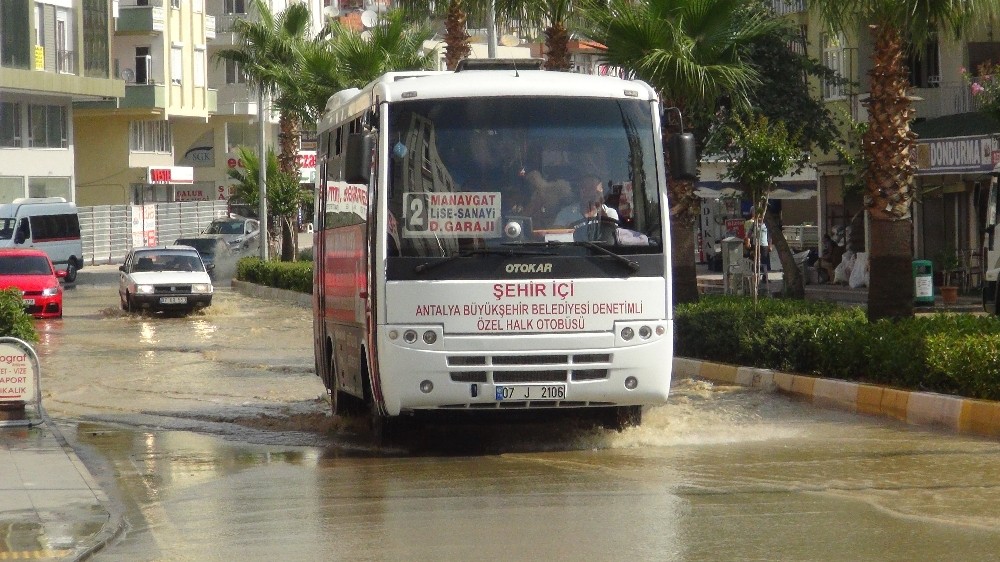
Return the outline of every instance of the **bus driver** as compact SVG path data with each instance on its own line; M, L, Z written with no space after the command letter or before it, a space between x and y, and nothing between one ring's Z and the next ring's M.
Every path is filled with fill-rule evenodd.
M577 199L559 211L555 220L555 225L567 227L590 218L609 218L616 222L620 219L616 210L605 204L603 183L596 175L588 174L577 179L575 183Z

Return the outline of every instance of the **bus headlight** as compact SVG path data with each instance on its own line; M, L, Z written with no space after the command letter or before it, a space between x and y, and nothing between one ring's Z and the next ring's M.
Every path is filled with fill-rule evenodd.
M431 345L436 342L437 336L435 332L431 330L427 330L423 334L422 338L425 344Z
M652 331L648 326L641 326L638 333L641 339L647 339L651 337Z
M627 390L633 390L637 388L638 382L637 378L633 376L629 376L624 380L624 385Z
M632 339L635 334L634 330L630 327L624 327L621 331L621 336L624 340L628 341Z
M425 394L429 394L433 389L433 385L432 381L428 380L423 380L419 386L420 391Z
M416 342L417 338L417 331L410 329L403 332L403 340L407 343L411 344Z

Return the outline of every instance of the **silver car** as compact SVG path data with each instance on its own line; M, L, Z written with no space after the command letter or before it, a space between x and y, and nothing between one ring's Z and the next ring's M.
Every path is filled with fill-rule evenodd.
M260 231L259 220L241 217L231 217L213 220L203 234L220 235L224 237L231 251L238 252L249 249L257 243Z

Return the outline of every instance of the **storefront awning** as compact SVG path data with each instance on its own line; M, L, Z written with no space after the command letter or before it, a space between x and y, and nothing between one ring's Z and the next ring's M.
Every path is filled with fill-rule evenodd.
M769 199L803 200L817 197L816 181L779 181L776 188L769 193ZM698 181L695 187L696 194L702 199L713 199L725 197L736 197L742 193L733 183L717 181Z

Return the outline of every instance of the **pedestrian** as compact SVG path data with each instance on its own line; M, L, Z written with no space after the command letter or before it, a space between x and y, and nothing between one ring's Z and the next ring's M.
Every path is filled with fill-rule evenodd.
M747 220L745 224L745 229L744 246L746 250L746 256L753 258L755 250L755 245L759 245L759 260L761 277L761 281L766 287L770 263L770 253L769 238L767 228L762 217L758 216Z

